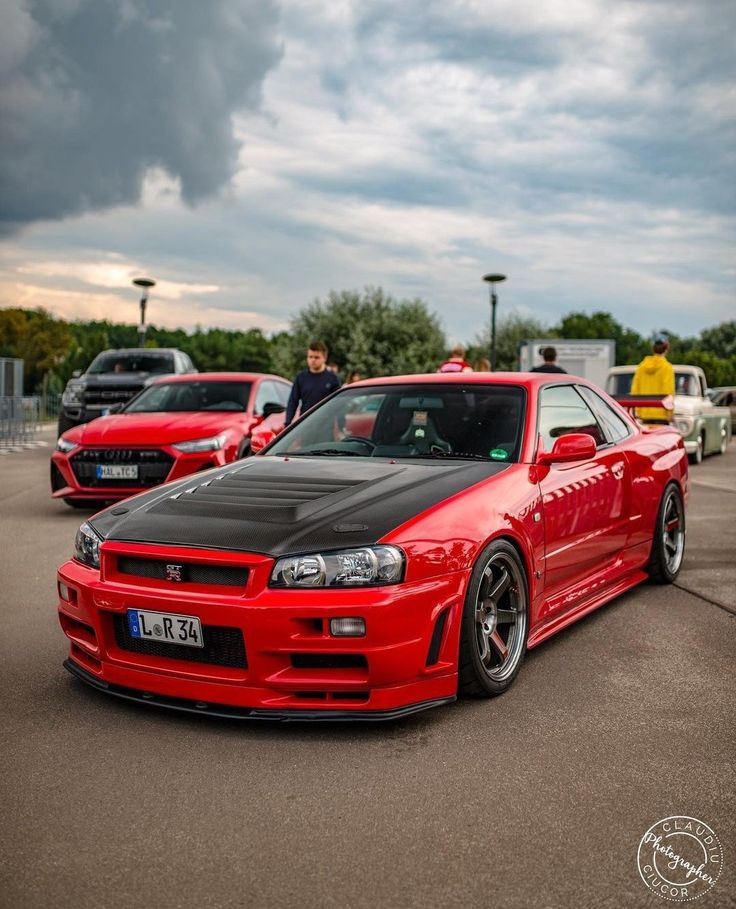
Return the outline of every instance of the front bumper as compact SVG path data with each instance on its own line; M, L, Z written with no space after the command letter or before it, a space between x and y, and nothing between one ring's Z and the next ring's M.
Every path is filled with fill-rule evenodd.
M467 572L456 572L440 578L380 588L329 590L279 590L266 587L273 561L265 556L236 553L207 553L109 542L103 545L103 570L101 574L72 560L59 568L59 619L71 646L66 666L81 680L111 695L171 709L246 719L391 719L452 701L456 697L459 629ZM245 658L241 665L201 662L167 655L166 645L158 645L155 652L133 652L118 630L128 608L195 616L201 621L205 639L211 626L242 631ZM224 588L218 594L203 585L122 576L114 571L115 558L122 554L178 561L201 559L202 563L246 566L249 577L243 590ZM334 637L329 634L329 619L337 616L363 617L367 634L362 638Z
M215 451L186 453L167 445L139 446L142 451L162 451L172 462L167 474L154 484L142 485L134 482L126 483L86 485L78 479L73 467L72 459L83 451L97 451L97 446L80 446L68 453L55 450L51 457L51 498L62 498L77 501L119 501L167 482L182 478L191 474L214 467L223 466L226 462L225 449L219 449ZM101 454L100 462L105 460Z

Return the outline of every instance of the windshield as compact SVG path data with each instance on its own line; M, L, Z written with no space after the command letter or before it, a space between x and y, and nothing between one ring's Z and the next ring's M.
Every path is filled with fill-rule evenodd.
M95 359L87 371L88 374L121 373L165 374L174 372L174 366L173 355L159 355L148 353L124 354L107 353L99 355Z
M688 372L682 372L675 370L676 395L695 396L701 396L700 384L696 376ZM630 372L614 374L609 376L608 387L609 393L615 396L622 396L629 395L634 374L633 370Z
M170 382L152 385L145 389L125 407L124 413L220 411L246 412L251 388L251 382L203 381L194 382Z
M525 397L521 387L508 385L408 384L345 389L320 406L280 437L268 451L269 455L290 455L363 456L401 458L463 458L483 460L518 461L522 432Z

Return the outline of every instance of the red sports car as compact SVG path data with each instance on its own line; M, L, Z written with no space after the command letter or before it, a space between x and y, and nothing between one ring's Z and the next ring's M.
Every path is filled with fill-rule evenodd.
M69 430L59 438L51 460L51 496L62 498L70 505L84 507L107 501L124 499L145 489L241 458L250 453L250 436L255 427L262 425L278 433L283 427L285 406L292 384L277 376L252 373L199 373L192 375L168 376L149 385L127 404L110 408L115 412Z
M74 555L58 572L59 616L71 647L65 666L79 679L108 694L153 705L220 716L255 719L387 719L453 701L459 694L487 697L505 692L518 673L526 650L644 580L672 583L680 569L684 551L688 464L680 433L669 427L643 428L600 389L579 378L554 374L480 373L381 378L345 386L284 431L262 454L145 493L94 516L78 529Z

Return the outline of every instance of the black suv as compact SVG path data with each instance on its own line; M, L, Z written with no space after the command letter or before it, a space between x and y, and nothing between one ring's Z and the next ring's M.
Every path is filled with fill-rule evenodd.
M178 349L158 348L108 350L98 354L85 372L74 376L68 383L62 397L62 409L59 416L58 427L59 435L76 425L87 422L101 415L113 405L126 403L144 387L150 378L170 374L184 374L197 372L188 355Z

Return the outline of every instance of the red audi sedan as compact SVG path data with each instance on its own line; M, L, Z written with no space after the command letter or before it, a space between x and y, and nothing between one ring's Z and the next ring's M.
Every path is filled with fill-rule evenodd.
M688 463L680 432L670 427L644 427L595 385L567 374L469 373L378 378L345 386L288 427L260 454L142 494L90 518L77 531L73 557L58 569L59 618L70 647L65 665L79 680L104 693L157 707L242 719L389 719L451 702L459 696L488 697L504 693L517 677L527 651L645 580L670 584L677 576L684 556Z
M125 405L112 408L115 412L69 430L61 435L51 459L51 495L77 507L93 507L97 504L123 499L141 491L212 467L221 466L250 454L250 440L253 429L261 424L277 432L283 428L285 407L292 384L277 376L253 373L199 373L192 375L168 376L152 383Z

